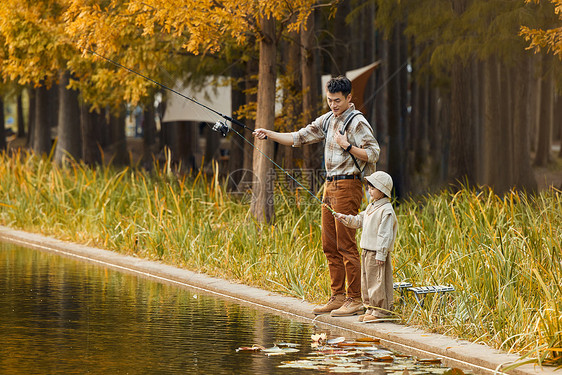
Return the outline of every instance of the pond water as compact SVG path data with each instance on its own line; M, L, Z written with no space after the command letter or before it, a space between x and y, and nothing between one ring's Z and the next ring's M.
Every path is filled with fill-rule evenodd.
M311 324L299 322L190 290L45 252L0 243L0 373L7 374L285 374L305 373L324 374L343 369L329 363L350 357L357 358L359 354L333 347L329 353L311 347L311 335L321 333ZM371 359L344 370L348 373L367 370L371 373L402 373L408 368L407 373L443 373L448 369L438 366L423 366L411 358L394 355L391 359L375 362ZM236 350L242 347L261 346L269 349L277 343L290 343L293 350L289 354ZM382 358L389 352L371 348L372 355ZM325 366L318 365L318 361L324 361ZM308 366L316 370L304 370Z

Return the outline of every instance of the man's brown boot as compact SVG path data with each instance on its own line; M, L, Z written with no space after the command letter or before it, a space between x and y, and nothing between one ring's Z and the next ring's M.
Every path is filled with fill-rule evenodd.
M356 315L364 311L363 302L359 299L355 299L348 297L340 308L331 311L331 317L339 317Z
M345 295L341 294L337 294L332 296L327 303L321 306L316 306L318 307L314 308L312 312L316 315L319 315L329 313L333 310L340 308L344 303L345 301Z

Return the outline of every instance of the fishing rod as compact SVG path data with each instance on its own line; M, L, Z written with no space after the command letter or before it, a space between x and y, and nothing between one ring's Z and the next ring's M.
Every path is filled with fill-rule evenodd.
M118 67L122 68L147 80L173 93L198 105L211 112L216 114L226 120L248 130L253 131L253 129L247 126L238 120L227 115L223 114L212 108L198 101L147 76L128 67L123 65L116 61L91 50L87 50L88 52L109 62ZM240 133L226 123L226 121L218 121L212 126L212 130L220 133L224 138L231 130L265 157L315 199L323 206L327 208L332 214L337 213L332 208L317 197L314 193L304 186L287 171L274 161L259 148Z
M212 108L194 99L151 78L126 66L123 65L116 61L91 50L87 50L88 52L101 58L113 64L118 67L122 68L143 78L149 81L194 103L214 113L227 120L240 126L245 129L252 131L253 130L241 122L227 115L223 114ZM213 130L221 133L225 137L229 130L229 128L227 124L221 121L214 123Z

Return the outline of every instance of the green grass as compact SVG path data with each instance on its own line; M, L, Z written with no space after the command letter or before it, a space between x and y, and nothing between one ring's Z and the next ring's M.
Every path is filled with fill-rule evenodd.
M79 163L60 168L49 161L23 153L0 156L0 224L168 263L315 302L324 301L329 295L329 279L320 239L320 208L316 201L301 192L276 191L276 218L274 226L255 222L245 201L228 194L216 171L210 178L202 174L178 177L164 170L152 173L131 169L116 170L110 167L89 168ZM422 309L409 295L403 304L396 304L397 312L405 323L526 355L536 362L560 365L562 352L562 193L554 190L534 196L514 192L500 198L488 190L464 189L457 193L446 192L400 203L396 208L400 229L393 256L395 281L409 281L416 285L449 284L457 290L442 296L428 296Z

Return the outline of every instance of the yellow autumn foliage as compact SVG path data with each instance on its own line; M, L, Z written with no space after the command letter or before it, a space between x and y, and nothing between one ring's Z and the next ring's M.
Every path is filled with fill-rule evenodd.
M544 28L545 29L528 27L526 26L522 26L521 33L530 44L528 48L538 52L542 49L552 53L562 59L562 27ZM554 12L562 22L562 0L549 0L554 6ZM527 3L540 3L541 1L545 2L547 0L526 0Z

